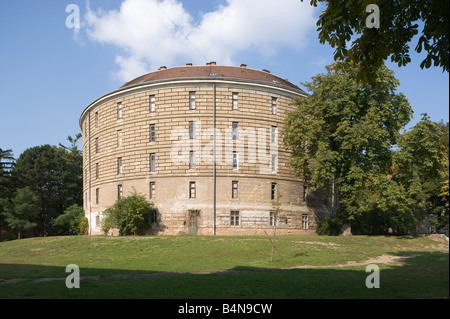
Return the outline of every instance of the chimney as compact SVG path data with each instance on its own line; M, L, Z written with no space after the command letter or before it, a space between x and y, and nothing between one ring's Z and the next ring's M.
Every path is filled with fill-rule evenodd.
M271 73L269 70L265 69L262 70L262 71L267 73Z
M240 66L241 68L245 68L248 66L245 64L241 64Z
M157 70L165 70L168 68L166 66L162 66Z
M186 63L186 66L192 66L194 64L190 63Z

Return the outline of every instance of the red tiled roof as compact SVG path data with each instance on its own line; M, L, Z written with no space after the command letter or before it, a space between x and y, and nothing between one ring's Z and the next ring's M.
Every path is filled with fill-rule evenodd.
M276 86L283 86L304 93L299 87L286 80L272 74L266 70L261 71L259 70L248 68L244 65L240 67L230 66L221 66L213 64L208 64L205 66L192 66L188 65L170 68L162 67L157 71L151 72L136 78L124 84L121 88L145 82L161 81L164 80L186 78L212 78L210 77L219 78L237 79L244 80L249 80L269 83Z

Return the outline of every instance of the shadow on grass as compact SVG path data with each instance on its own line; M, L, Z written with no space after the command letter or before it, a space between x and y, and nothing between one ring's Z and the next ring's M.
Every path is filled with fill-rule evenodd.
M409 256L414 256L401 263L378 265L380 269L380 288L368 289L365 284L367 276L366 266L357 266L338 268L310 269L270 269L238 266L226 271L211 273L192 273L148 272L113 269L80 268L80 289L68 289L65 284L65 279L70 274L65 272L65 267L21 264L0 264L0 274L9 273L20 274L20 278L10 281L0 280L0 298L82 299L104 299L108 298L135 299L296 299L332 299L361 298L365 299L380 298L384 299L399 298L449 298L449 255L445 253L410 252Z

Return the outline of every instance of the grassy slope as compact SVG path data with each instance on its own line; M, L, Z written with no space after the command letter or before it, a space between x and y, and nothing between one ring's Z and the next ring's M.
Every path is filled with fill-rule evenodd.
M124 237L100 237L75 236L36 238L0 243L0 279L24 278L28 280L15 283L0 283L0 298L190 298L423 298L448 297L448 247L426 238L394 237L365 237L278 236L276 244L283 257L283 262L274 254L274 262L270 262L271 245L265 237L214 237L192 236ZM380 264L381 289L366 289L365 284L365 266L335 267L331 265L344 264L350 261L361 262L382 255L417 256L409 259L406 263ZM81 279L81 289L67 289L63 280L35 283L32 279L47 277L65 279L65 267L70 264L78 264L82 276L100 276L99 280ZM159 273L153 277L121 279L109 276L121 274L138 274ZM303 265L330 265L325 269L287 269Z

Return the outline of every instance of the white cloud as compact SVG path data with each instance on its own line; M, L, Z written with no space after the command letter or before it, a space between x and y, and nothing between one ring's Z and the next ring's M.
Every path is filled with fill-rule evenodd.
M106 12L99 10L95 13L89 6L82 25L89 39L95 42L114 45L124 51L126 56L117 54L116 61L121 68L116 74L120 80L126 81L155 69L162 65L172 66L174 62L201 64L210 61L215 61L219 64L232 65L239 54L245 52L263 56L273 56L286 47L300 49L305 45L307 33L315 28L314 8L307 3L296 0L229 0L214 11L203 14L199 22L195 24L192 15L187 12L179 0L124 0L119 9Z

